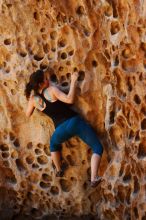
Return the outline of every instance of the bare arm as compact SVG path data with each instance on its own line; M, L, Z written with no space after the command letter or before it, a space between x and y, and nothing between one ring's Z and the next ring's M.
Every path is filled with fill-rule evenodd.
M28 105L26 111L26 116L29 117L31 116L35 108L34 105L33 97L30 97L29 102L28 100Z
M77 73L74 73L71 79L71 83L69 93L67 94L64 93L57 88L58 87L53 87L52 90L53 95L59 100L66 103L72 104L74 101L75 93L76 83L78 75Z
M36 95L35 96L31 96L29 99L27 108L26 112L26 116L29 117L31 116L35 108L41 111L43 111L45 109L46 105L46 104L42 99L40 96Z

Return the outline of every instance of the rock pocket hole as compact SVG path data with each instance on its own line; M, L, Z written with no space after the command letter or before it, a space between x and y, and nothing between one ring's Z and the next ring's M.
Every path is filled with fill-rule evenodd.
M40 69L44 70L45 69L48 67L48 63L44 62L43 61L40 65Z
M61 187L64 192L69 192L71 190L72 186L71 182L67 180L61 179L60 182Z
M85 36L89 37L90 35L90 31L88 29L84 28L84 32Z
M144 130L146 129L146 118L144 118L141 123L141 127L143 131Z
M64 82L60 85L63 87L68 87L69 85L69 83L68 82Z
M26 57L27 53L28 52L22 51L19 52L19 53L21 57Z
M34 161L34 156L32 155L28 155L30 156L26 157L26 161L28 164L32 164Z
M44 149L45 154L48 156L50 156L50 151L48 146L45 146Z
M127 166L125 176L124 174L123 181L127 183L128 182L131 180L130 168L131 167Z
M11 175L6 177L6 180L8 183L15 184L17 183L17 181L16 177L12 174Z
M43 49L46 54L48 53L50 49L50 45L47 43L43 45Z
M119 64L119 58L120 57L116 56L114 62L114 66L118 66Z
M1 144L0 146L0 150L3 151L9 151L9 146L6 144Z
M67 79L70 79L71 77L71 73L67 73L66 75Z
M38 157L37 160L39 164L43 165L48 163L48 158L44 155L42 155Z
M14 139L16 140L12 143L16 146L14 147L20 147L20 144L18 139Z
M8 66L5 71L7 73L9 73L11 70L10 66L9 68Z
M143 73L141 72L139 76L139 80L142 81L143 81Z
M48 183L41 181L40 183L40 187L44 189L50 187L50 183Z
M130 200L131 192L131 188L128 188L127 191L126 196L126 200L127 204L130 204Z
M127 84L129 92L131 92L133 89L133 87L130 81L130 77L128 77L128 81Z
M74 54L74 50L72 50L68 52L68 55L71 56Z
M42 150L38 148L35 149L35 154L38 155L42 154Z
M119 176L122 176L124 171L124 164L122 162L121 167L119 172Z
M112 2L113 13L113 17L116 18L118 17L118 11L117 13L116 3L114 2Z
M50 190L51 194L54 195L58 195L59 193L59 188L56 186L52 186Z
M62 75L60 79L62 81L64 81L66 78L66 76Z
M67 54L64 52L62 53L61 54L61 59L63 59L63 60L67 58Z
M143 158L146 157L146 141L141 143L140 142L137 156L139 158Z
M134 97L134 99L135 103L139 105L141 102L141 101L140 97L136 94Z
M3 152L2 155L3 158L8 158L9 156L9 152Z
M39 61L41 61L44 57L44 56L37 54L35 55L34 56L34 60Z
M146 42L142 42L141 45L142 50L146 51Z
M139 141L140 139L139 131L138 130L135 137L135 141Z
M141 113L144 113L142 114L146 115L146 107L144 105L141 109Z
M62 39L58 41L58 46L61 47L65 47L66 45L66 40L64 39Z
M32 149L33 147L32 141L31 143L30 141L27 145L27 149Z
M86 164L86 160L82 160L82 164L85 165Z
M95 60L92 61L92 66L95 67L97 67L97 61Z
M25 169L25 167L22 160L18 159L16 159L16 165L19 171L24 171Z
M17 91L16 93L16 90L12 89L10 90L12 95L16 95Z
M81 16L82 15L84 15L85 11L83 6L79 6L76 11L77 14Z
M118 188L117 197L118 195L119 200L123 203L125 199L125 191L123 186L119 185Z
M45 173L42 174L42 179L45 181L49 182L52 181L52 177Z
M64 67L63 69L63 66L60 66L58 69L58 71L63 71Z
M55 52L56 50L56 48L54 47L50 49L52 50L50 51Z
M40 29L40 32L45 32L46 29L44 27Z
M32 168L37 169L39 168L39 165L37 163L33 163L32 166Z
M11 43L11 39L5 39L4 42L5 45L10 45Z
M115 115L115 111L111 111L110 114L110 124L113 124L114 122Z
M78 79L78 81L83 81L85 77L85 72L81 70L77 73L79 74Z
M76 72L78 71L77 67L74 67L73 71Z
M113 21L111 24L111 34L113 35L119 32L120 28L119 23L117 21Z
M35 20L39 20L39 13L38 12L34 12L33 16Z
M8 86L7 83L7 82L2 83L5 85L3 86L7 86L6 87Z
M140 189L140 185L139 184L138 179L135 175L134 178L134 189L133 193L138 193Z

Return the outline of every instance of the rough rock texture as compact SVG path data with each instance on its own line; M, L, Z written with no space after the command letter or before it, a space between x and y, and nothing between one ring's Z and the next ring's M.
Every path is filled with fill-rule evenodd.
M146 214L146 0L87 0L80 1L70 0L66 1L44 0L0 0L0 6L0 215L1 220L18 219L17 214L28 215L27 219L32 218L42 218L46 215L69 216L78 215L88 215L87 219L96 214L96 219L111 220L146 220ZM48 65L54 68L56 75L52 75L52 80L59 85L66 93L69 89L71 73L76 69L79 73L78 86L75 107L92 125L96 130L104 147L104 152L99 173L104 177L103 183L93 191L89 186L91 150L78 137L74 138L63 144L63 158L69 166L63 178L56 178L51 163L49 148L49 140L54 128L51 120L36 110L30 119L26 119L25 112L27 103L24 93L25 84L33 71L39 68L45 69Z

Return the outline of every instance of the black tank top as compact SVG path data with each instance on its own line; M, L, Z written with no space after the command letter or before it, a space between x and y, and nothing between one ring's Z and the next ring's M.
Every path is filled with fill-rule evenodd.
M46 107L42 112L49 116L53 121L54 122L55 128L60 124L66 120L77 115L77 113L71 109L71 104L69 104L62 102L58 100L54 102L51 102L46 99L43 94L39 94L39 96L43 99L46 104Z

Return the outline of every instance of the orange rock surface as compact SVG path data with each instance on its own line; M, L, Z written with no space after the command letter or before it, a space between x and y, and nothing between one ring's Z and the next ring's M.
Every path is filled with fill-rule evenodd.
M146 220L146 214L146 0L92 0L86 1L64 0L60 1L48 0L21 1L1 0L0 5L0 213L1 219L8 220L18 214L39 219L46 215L67 216L80 216L85 215L96 216L95 219L108 220ZM24 89L31 73L40 68L45 70L49 66L56 70L51 79L56 84L66 93L69 89L71 75L76 69L79 73L75 105L76 109L95 129L104 147L104 151L99 172L105 180L96 188L91 190L89 182L91 149L76 136L63 144L63 157L68 166L64 177L56 178L52 167L49 146L49 141L54 129L51 119L36 110L28 120L25 115L27 101L24 95Z

